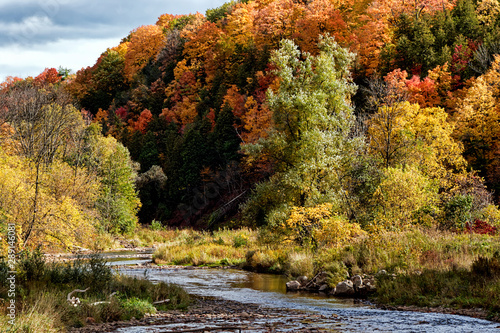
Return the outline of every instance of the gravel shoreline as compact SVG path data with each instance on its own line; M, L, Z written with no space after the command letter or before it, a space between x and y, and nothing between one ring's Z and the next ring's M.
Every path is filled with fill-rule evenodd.
M329 317L296 310L268 308L253 304L242 303L210 297L194 297L194 301L187 311L174 310L170 311L161 311L156 314L137 320L123 321L90 325L80 328L72 328L67 332L76 333L119 332L133 327L137 327L133 332L139 332L148 328L153 332L157 330L163 332L171 332L190 331L205 329L211 332L235 332L239 329L243 332L274 332L279 329L280 331L307 332L330 332L336 328L341 328L342 320L339 316L333 315Z

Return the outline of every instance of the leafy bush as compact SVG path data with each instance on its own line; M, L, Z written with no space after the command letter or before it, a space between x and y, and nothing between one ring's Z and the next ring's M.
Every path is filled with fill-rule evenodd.
M248 243L248 237L243 234L238 234L240 235L235 236L233 240L233 247L238 248L244 246L246 246Z
M472 272L480 277L485 278L500 278L500 253L496 252L492 258L488 258L483 256L479 256L473 263L471 268Z
M121 304L123 311L122 319L129 320L133 317L134 318L139 319L143 318L146 313L152 314L156 313L156 308L152 304L147 301L139 299L133 296L132 298L124 300Z
M390 167L385 170L383 179L374 194L374 200L378 205L378 211L375 216L373 228L375 230L381 229L392 230L398 230L405 226L413 224L417 222L427 220L422 215L423 212L433 210L429 208L435 205L437 201L437 189L434 183L419 170L415 167L411 166L406 168L394 168ZM418 219L414 218L418 215Z
M330 263L324 267L324 269L328 274L327 282L329 286L333 288L334 287L340 282L345 280L349 276L347 268L344 263L336 261Z
M473 197L470 195L466 195L458 194L453 197L445 204L444 211L444 227L453 229L462 230L465 228L467 222L469 222L471 218L471 211L473 203Z
M157 221L158 220L154 220L151 222L150 229L153 231L161 231L165 229L161 222Z
M468 233L474 233L481 234L494 235L497 233L498 229L497 227L493 226L486 222L478 219L477 219L471 224L467 222L465 228L465 232Z

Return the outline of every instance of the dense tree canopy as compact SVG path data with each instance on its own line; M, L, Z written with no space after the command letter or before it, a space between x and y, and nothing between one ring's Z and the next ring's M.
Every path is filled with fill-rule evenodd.
M207 228L231 220L252 225L287 222L293 212L331 211L323 215L335 224L358 222L364 227L399 225L433 220L442 225L457 225L454 210L459 205L469 219L487 205L466 204L461 198L476 197L488 188L499 191L498 68L500 49L500 6L497 0L472 1L326 0L253 0L229 2L204 14L160 15L156 23L135 29L117 45L106 50L93 65L68 76L67 72L48 69L33 79L8 78L0 87L0 116L6 123L2 128L8 140L2 142L6 165L15 165L21 159L32 161L34 169L19 170L28 174L36 203L17 211L33 226L51 214L39 210L44 206L50 166L69 167L75 184L86 179L99 189L87 208L100 223L98 229L114 232L130 232L138 218L145 224L155 219L170 225L194 225ZM413 196L397 198L398 191L413 192ZM0 208L4 213L14 208ZM26 120L31 109L33 118ZM139 191L131 184L136 180Z

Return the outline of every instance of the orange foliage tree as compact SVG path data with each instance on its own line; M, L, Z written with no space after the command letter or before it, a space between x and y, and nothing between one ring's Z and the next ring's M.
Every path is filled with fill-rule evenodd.
M61 77L58 72L57 69L53 68L46 68L42 73L37 76L34 80L36 84L54 84L60 81L61 81Z
M409 79L407 79L408 73L399 69L396 69L385 76L384 80L393 87L398 89L403 93L408 93L410 103L417 103L422 107L431 107L440 105L441 101L440 97L437 91L437 87L435 81L429 77L427 77L422 80L418 75L414 75Z
M124 70L126 78L130 81L132 81L136 73L140 71L145 66L149 60L157 55L160 51L164 44L164 37L162 29L156 25L149 25L145 26L141 26L131 33L130 41L125 58L125 66Z
M193 122L197 115L196 109L197 101L197 94L201 86L192 69L197 67L195 65L191 67L186 65L186 60L184 59L183 61L179 62L174 70L175 80L169 85L165 91L166 95L166 100L173 105L172 107L163 109L161 115L163 117L168 121L172 121L183 126Z
M139 131L143 134L147 133L146 132L147 127L149 123L152 119L153 117L151 111L147 109L143 110L138 118L138 120L136 121L129 120L129 123L133 129Z
M305 9L303 5L292 0L276 0L259 10L256 14L254 24L256 44L261 48L265 45L269 45L273 48L277 46L280 41L285 38L291 38L297 30L297 21L302 18Z
M343 17L342 13L331 0L314 0L305 7L304 15L297 23L297 31L295 38L298 44L302 50L315 54L319 52L317 45L319 36L328 33L334 36L338 43L345 46L353 42L355 37L350 33L350 29Z

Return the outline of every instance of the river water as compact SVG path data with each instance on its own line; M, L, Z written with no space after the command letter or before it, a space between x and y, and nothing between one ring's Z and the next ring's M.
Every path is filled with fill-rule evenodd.
M500 324L484 320L462 316L436 313L423 313L403 311L390 311L377 309L367 304L357 303L350 299L341 299L318 295L287 293L285 289L286 280L281 276L262 274L230 269L135 269L124 268L119 271L124 274L133 276L144 277L157 282L162 281L179 285L186 289L190 294L216 297L226 300L240 302L246 304L257 304L263 307L299 310L324 319L308 323L309 327L327 329L337 332L448 332L500 332ZM121 333L136 333L146 331L146 327L122 328ZM165 326L147 327L147 331L153 332L169 327ZM293 329L275 330L293 332ZM336 320L327 320L334 317Z

